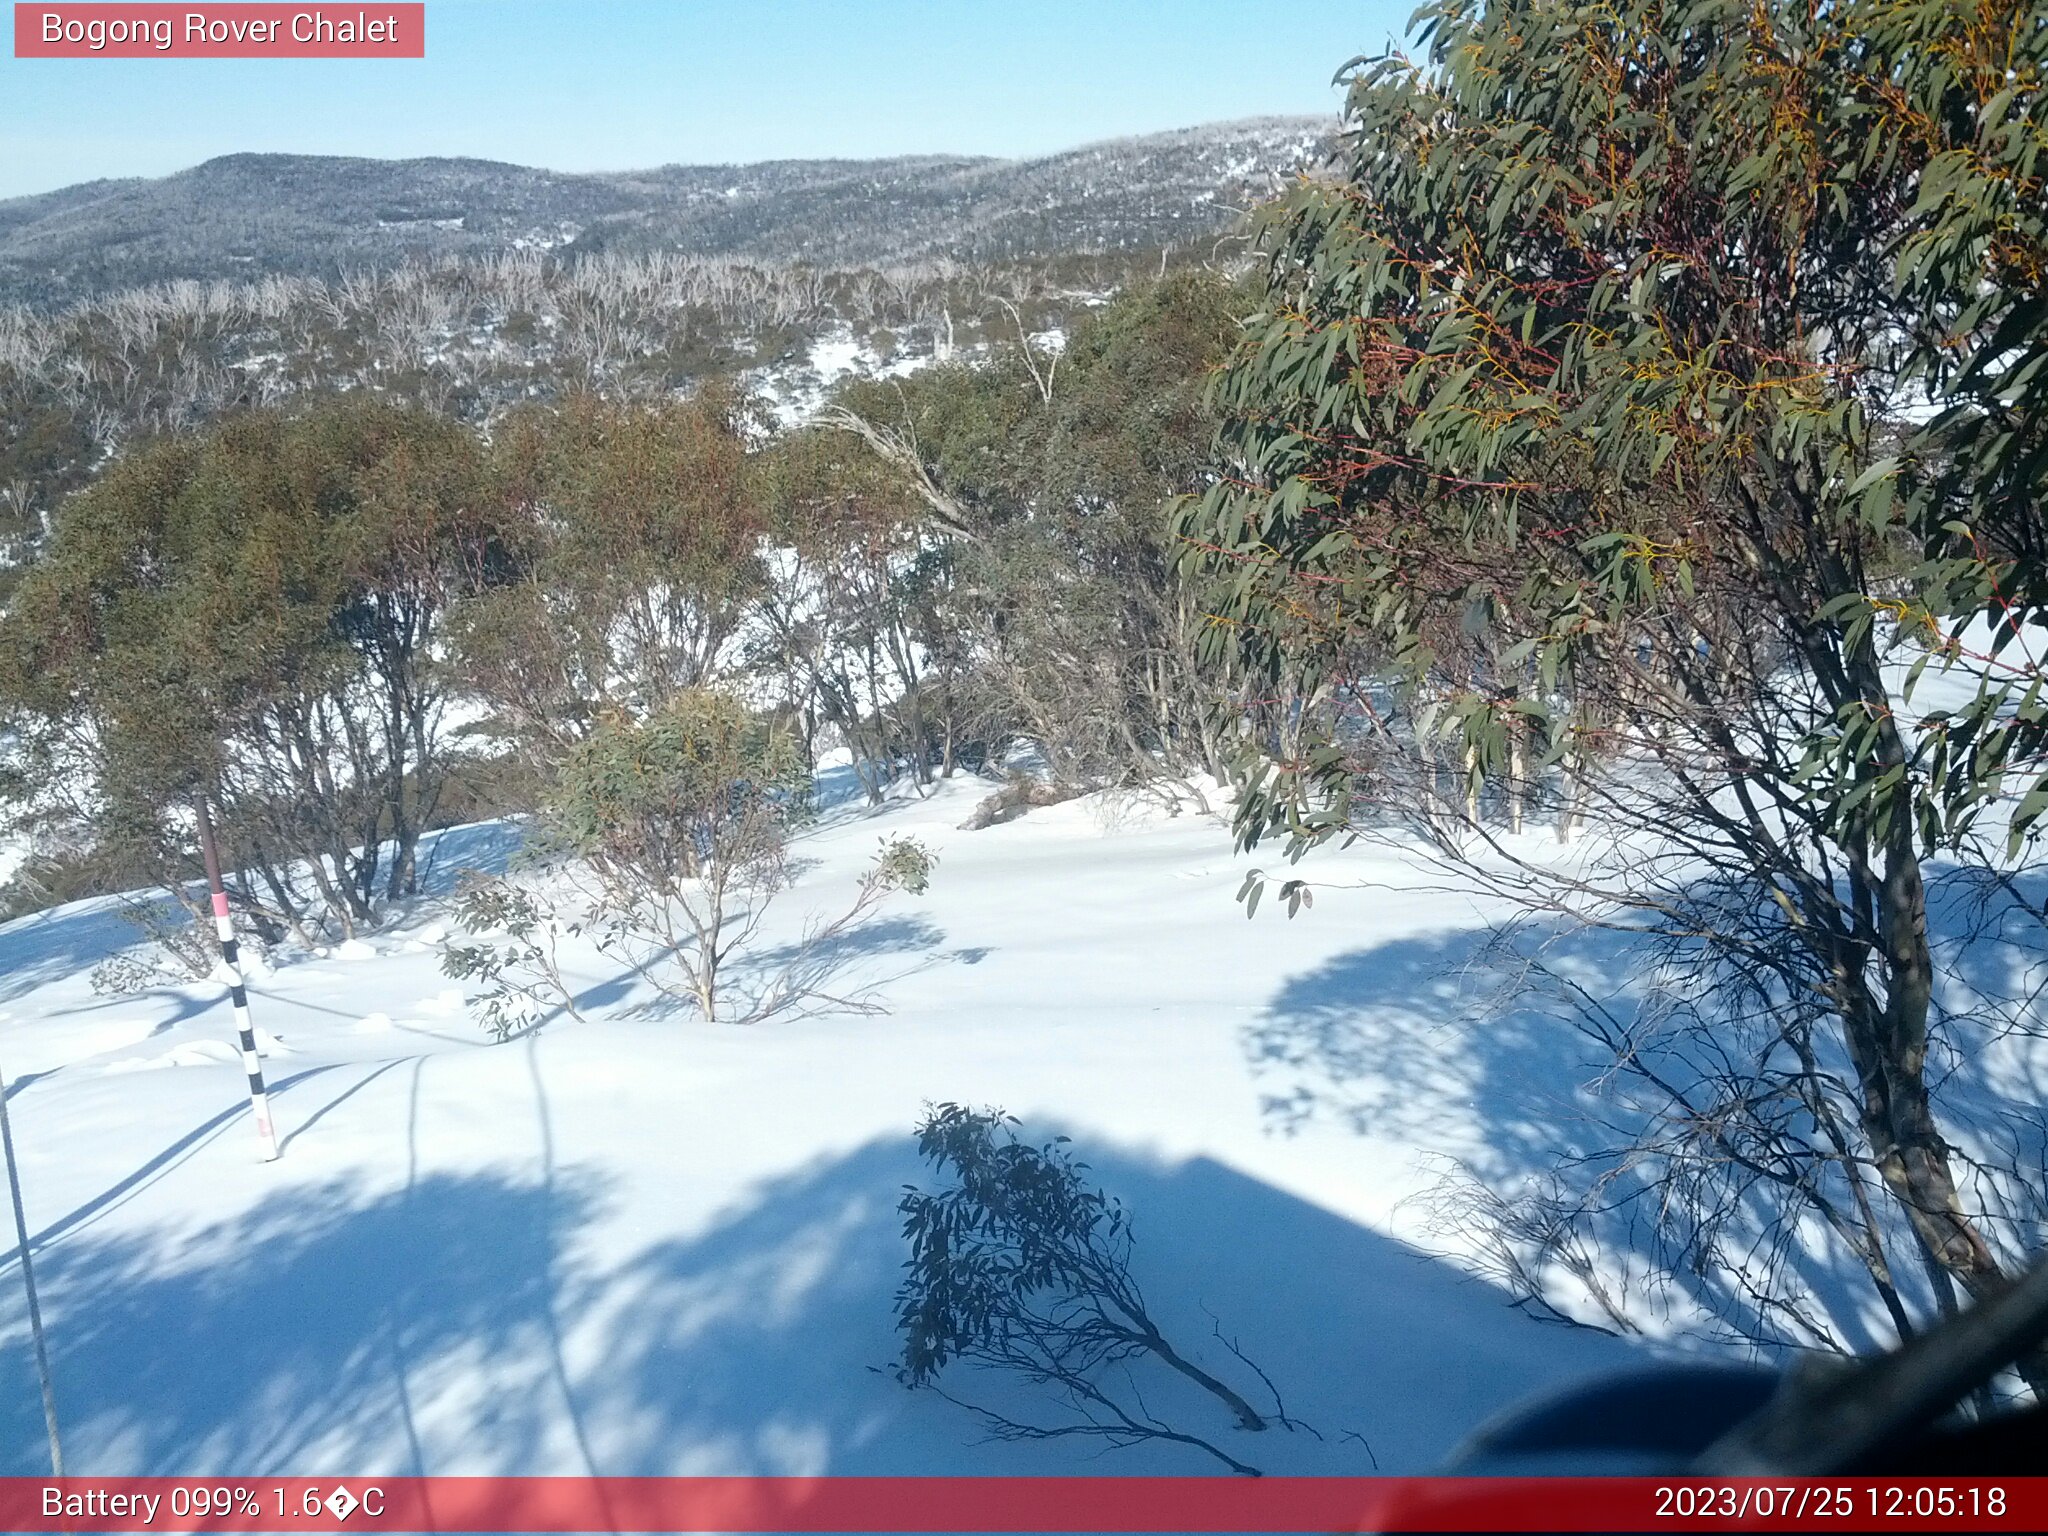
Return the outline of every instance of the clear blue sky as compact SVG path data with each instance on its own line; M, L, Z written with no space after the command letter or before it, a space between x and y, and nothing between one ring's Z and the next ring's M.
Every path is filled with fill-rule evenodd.
M470 155L566 170L625 169L667 163L932 152L1031 155L1107 137L1258 114L1335 111L1331 75L1347 59L1400 36L1413 0L428 0L427 58L417 61L38 60L0 56L0 198L102 177L164 174L224 153L249 150L382 156Z

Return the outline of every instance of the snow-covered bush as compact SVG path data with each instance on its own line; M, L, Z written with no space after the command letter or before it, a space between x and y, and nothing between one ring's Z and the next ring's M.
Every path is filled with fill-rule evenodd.
M108 957L92 968L88 976L89 985L96 995L111 997L131 996L161 984L166 978L164 973L144 957L131 951L123 951Z
M93 992L105 996L127 996L158 986L188 983L210 977L219 961L219 951L209 926L197 921L190 912L162 901L131 896L122 899L122 917L136 929L144 942L106 957L88 973ZM244 947L259 961L268 949L261 936L253 930L246 933Z

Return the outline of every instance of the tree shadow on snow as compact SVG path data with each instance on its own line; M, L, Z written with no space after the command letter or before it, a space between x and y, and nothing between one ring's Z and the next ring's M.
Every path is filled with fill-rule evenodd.
M403 1189L368 1192L342 1180L280 1193L213 1227L72 1234L38 1257L69 1465L84 1474L749 1473L780 1474L1056 1473L1078 1469L1089 1443L985 1443L969 1415L892 1379L892 1297L903 1255L895 1200L921 1173L906 1133L770 1182L700 1230L605 1263L607 1186L572 1167L542 1181L494 1173L425 1174ZM1562 1379L1626 1363L1629 1350L1601 1336L1533 1326L1454 1269L1207 1159L1169 1167L1089 1147L1094 1174L1135 1213L1138 1273L1170 1338L1222 1372L1243 1374L1211 1331L1219 1325L1273 1376L1291 1411L1328 1437L1234 1431L1210 1403L1189 1405L1200 1426L1267 1470L1371 1471L1357 1432L1386 1471L1425 1470L1489 1412ZM0 1434L9 1473L33 1474L43 1457L39 1403L16 1302L0 1350ZM1106 1452L1079 1470L1197 1474L1217 1470L1201 1454L1170 1446ZM1056 1411L1030 1388L962 1377L949 1387L1026 1415Z
M1322 1122L1408 1146L1448 1149L1468 1173L1513 1200L1535 1190L1560 1163L1582 1158L1580 1177L1615 1167L1606 1155L1651 1125L1656 1094L1634 1094L1610 1053L1576 1029L1556 996L1511 987L1517 972L1485 931L1461 930L1400 940L1350 952L1288 982L1244 1032L1243 1043L1270 1127L1288 1135ZM2048 975L2048 941L2038 917L2048 883L2021 881L2016 889L1991 890L1944 870L1930 878L1930 931L1938 948L1945 948L1949 1017L1929 1069L1950 1124L1986 1135L2020 1166L2048 1166L2043 1118L2048 1060L2041 1036L1995 1042L1972 1015L1973 997L2025 995ZM1635 935L1536 921L1518 929L1512 947L1597 998L1616 1020L1636 1027L1655 1008L1657 981L1644 973ZM1892 1329L1861 1270L1837 1253L1794 1250L1785 1259L1850 1347L1870 1349L1893 1343ZM1687 1301L1754 1333L1771 1325L1727 1276L1679 1273L1671 1277ZM1669 1080L1683 1083L1710 1055L1651 1029L1640 1040L1645 1055ZM1903 1233L1893 1233L1909 1293L1919 1282ZM1604 1195L1611 1214L1633 1175L1625 1170ZM1646 1242L1647 1223L1631 1229Z
M895 915L871 918L844 931L812 942L778 945L741 956L732 971L740 979L768 979L794 965L814 965L824 978L858 970L862 961L927 953L943 943L946 933L922 915ZM863 985L871 985L882 978L863 974L858 978Z
M834 1013L935 962L946 933L922 916L897 915L871 918L837 934L740 952L721 969L720 1017L745 1017L771 992L788 989L792 1000L774 1016L784 1019ZM653 963L651 959L578 997L579 1007L622 1002ZM628 1011L641 1016L663 1018L691 1009L690 1002L648 986L649 995ZM921 957L906 966L900 962L906 957Z
M125 913L117 898L98 897L34 913L0 925L0 1005L19 998L46 984L84 974L103 961L144 941L144 935ZM159 904L168 910L171 904L167 896Z
M454 893L465 873L503 874L527 839L527 827L522 820L511 818L440 829L423 835L416 852L420 890L422 896L444 896Z

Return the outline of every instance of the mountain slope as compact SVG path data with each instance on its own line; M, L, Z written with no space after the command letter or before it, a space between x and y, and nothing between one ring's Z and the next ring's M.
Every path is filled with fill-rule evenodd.
M930 156L863 161L781 161L742 166L673 166L633 173L569 174L472 159L379 160L264 154L233 154L164 178L93 183L0 203L0 299L51 305L146 282L280 272L321 274L404 259L526 248L668 250L831 265L888 263L937 257L1000 259L1178 243L1223 232L1243 207L1315 155L1332 126L1324 120L1278 118L1209 126L1099 144L1029 161Z

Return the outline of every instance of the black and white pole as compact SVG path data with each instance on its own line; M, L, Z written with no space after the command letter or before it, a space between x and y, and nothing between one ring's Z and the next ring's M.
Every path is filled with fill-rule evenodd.
M53 1477L64 1476L53 1385L32 1262L31 1244L17 1167L6 1097L4 1074L0 1074L0 1148L4 1148L4 1155L26 1299L35 1362L39 1378Z
M230 910L225 889L210 813L203 796L196 803L199 841L210 894L212 911L230 991L244 1066L247 1073L251 1103L265 1162L277 1159L279 1151L257 1048Z

